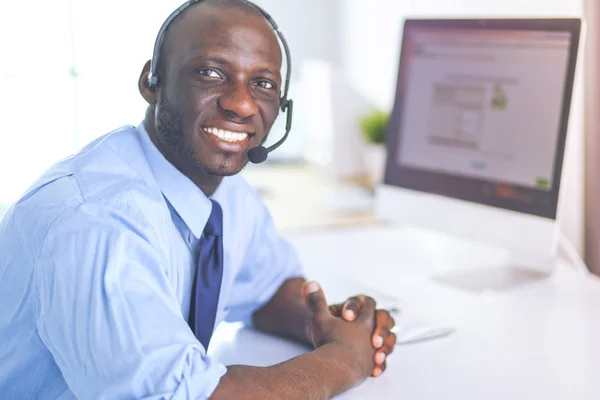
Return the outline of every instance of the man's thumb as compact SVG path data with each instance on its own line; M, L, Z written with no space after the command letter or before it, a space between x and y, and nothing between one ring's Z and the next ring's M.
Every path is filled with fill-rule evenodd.
M329 313L328 306L323 292L320 286L317 282L312 281L304 283L303 291L305 299L310 309L315 315L324 312Z

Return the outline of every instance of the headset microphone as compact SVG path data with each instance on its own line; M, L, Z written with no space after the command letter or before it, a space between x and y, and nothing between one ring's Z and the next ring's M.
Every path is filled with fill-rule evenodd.
M258 146L260 147L255 147L249 150L247 155L249 161L255 164L261 163L265 161L267 159L269 150L263 146Z
M278 142L267 148L263 146L256 147L249 150L247 155L250 162L257 164L264 162L267 158L269 153L283 144L287 138L291 129L293 106L293 101L287 98L289 87L291 72L291 57L288 45L283 35L279 30L277 25L270 15L258 6L252 3L253 6L260 11L271 25L283 45L286 59L286 74L284 90L280 101L282 113L287 111L286 130L284 135ZM158 70L160 51L167 28L172 23L174 19L192 5L202 2L204 0L190 0L183 4L171 14L163 24L156 39L148 79L149 88L156 88L158 84Z

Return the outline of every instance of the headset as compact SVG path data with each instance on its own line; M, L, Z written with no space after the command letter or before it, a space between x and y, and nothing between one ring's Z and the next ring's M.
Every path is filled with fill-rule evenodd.
M283 94L280 99L280 107L282 112L287 112L286 126L284 135L278 142L267 148L263 146L255 147L248 151L248 160L256 164L264 162L267 158L269 153L283 144L287 138L291 129L292 123L293 101L287 98L291 73L291 57L288 45L283 35L279 30L278 26L268 13L254 3L248 2L261 12L270 24L283 45L286 59L286 74ZM170 24L182 13L191 6L200 3L205 0L191 0L186 2L176 9L165 21L160 29L155 42L152 60L150 70L148 77L148 83L151 88L156 88L159 81L157 71L159 63L160 52L165 36L166 31Z

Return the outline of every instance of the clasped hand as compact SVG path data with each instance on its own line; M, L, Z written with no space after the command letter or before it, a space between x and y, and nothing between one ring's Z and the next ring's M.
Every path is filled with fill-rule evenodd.
M370 376L378 377L386 370L386 358L393 352L396 341L396 336L391 330L395 326L395 322L388 311L381 309L376 309L376 302L371 297L364 295L353 296L343 303L327 306L324 295L319 285L315 282L307 282L304 287L305 298L313 315L309 320L307 328L307 336L315 347L334 341L342 341L344 345L354 347L347 349L354 351L363 369L370 360ZM364 359L369 352L370 359Z

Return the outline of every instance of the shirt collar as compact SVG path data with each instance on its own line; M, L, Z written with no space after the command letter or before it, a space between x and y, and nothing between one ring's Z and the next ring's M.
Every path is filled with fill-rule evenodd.
M211 211L212 205L209 199L194 183L171 164L158 149L151 140L142 122L137 127L141 140L142 146L155 179L160 189L164 196L196 237L200 238Z

